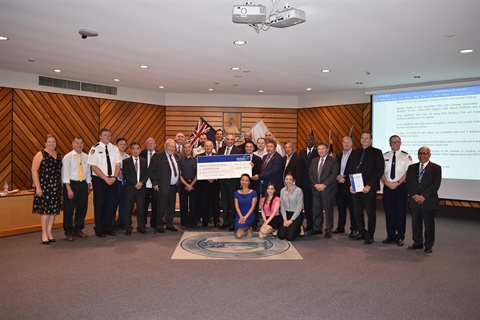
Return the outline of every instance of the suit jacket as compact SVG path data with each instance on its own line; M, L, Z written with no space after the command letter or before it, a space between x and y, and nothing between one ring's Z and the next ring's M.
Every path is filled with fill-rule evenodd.
M139 159L140 181L137 181L137 176L135 170L135 162L133 156L123 160L123 177L126 181L127 188L135 188L136 182L142 182L143 185L142 188L145 188L146 181L148 180L147 160L139 156Z
M231 154L241 154L245 153L238 147L239 146L233 145L231 150L230 153ZM224 155L227 146L226 146L225 142L224 145L218 150L217 155Z
M266 186L270 182L274 183L278 194L284 186L283 177L284 161L282 156L276 152L274 154L265 167L263 167L268 157L268 154L263 157L262 162L262 166L259 175L259 180L263 180L263 185Z
M331 156L327 155L324 162L320 180L318 178L318 168L319 162L321 158L319 157L312 160L311 165L309 169L309 176L312 186L318 183L327 185L323 192L329 195L334 195L337 191L337 185L336 178L339 172L339 165L337 160Z
M246 153L245 150L245 145L246 143L245 142L237 146L242 150L242 153ZM254 152L258 150L258 148L256 144L254 143L253 142L254 148Z
M297 170L298 162L300 159L297 153L295 152L294 152L287 166L286 164L287 156L288 155L283 156L284 160L286 166L285 166L284 170L284 174L288 172L292 173L295 179L297 178Z
M218 150L222 147L226 145L224 144L226 144L224 140L221 141L221 145L220 148L217 149L217 141L215 141L217 140L213 141L214 148L216 153L218 153Z
M380 189L380 180L384 172L384 164L385 166L383 155L380 149L370 146L365 149L365 151L362 162L360 161L364 148L353 149L348 161L348 165L345 170L345 175L347 176L354 173L361 173L362 175L364 186L368 185L371 187L371 191L375 192ZM349 182L350 179L345 179Z
M148 153L147 149L145 149L141 151L140 156L141 158L148 159ZM156 151L156 149L154 154L159 152L160 151ZM147 163L148 165L148 160ZM152 157L153 159L153 156Z
M423 204L419 204L412 200L410 202L410 207L417 207L429 210L437 209L439 205L438 191L440 187L442 176L441 166L438 165L430 161L426 167L421 181L419 184L418 179L420 163L413 164L408 167L406 181L406 187L409 194L412 197L417 194L423 196L425 200Z
M336 157L336 158L338 162L339 168L338 166L339 172L338 170L338 175L340 175L341 165L343 154L343 149ZM351 160L351 152L350 155L347 161L345 168L344 175L348 174L347 173L347 169ZM345 183L349 182L350 181L349 177L346 176L345 179L346 180ZM352 151L353 153L353 150Z
M150 165L148 169L150 178L153 186L158 185L160 194L167 195L169 190L170 184L172 171L170 167L169 161L169 157L167 157L165 150L155 153L152 158ZM178 160L176 157L177 163L178 165ZM181 182L179 178L178 183ZM179 174L179 172L176 173Z
M252 168L252 176L259 174L262 166L262 159L258 156L254 154L252 154L252 162L254 165ZM258 192L259 192L259 181L257 181L251 180L250 187Z
M307 157L307 149L302 149L299 153L299 160L297 164L296 173L297 177L296 178L296 185L300 187L305 191L306 190L310 191L311 187L312 187L308 173L311 163L311 161L319 156L318 152L316 147L313 147L311 154Z

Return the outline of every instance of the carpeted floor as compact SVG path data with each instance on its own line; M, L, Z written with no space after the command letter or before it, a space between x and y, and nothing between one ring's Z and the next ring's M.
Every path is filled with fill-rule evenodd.
M54 234L58 241L48 246L40 244L40 232L0 239L0 319L211 319L399 319L480 319L480 221L437 218L437 240L431 255L422 251L410 252L405 247L411 244L410 216L407 223L407 241L404 247L381 244L385 234L383 212L378 212L376 239L373 245L366 246L361 242L348 240L345 234L326 239L319 236L307 236L292 243L303 260L204 260L172 259L173 254L182 237L182 231L143 235L135 233L129 237L119 233L116 237L79 239L72 243L65 242L61 229L55 229ZM92 224L84 231L93 236ZM220 232L212 228L205 232Z

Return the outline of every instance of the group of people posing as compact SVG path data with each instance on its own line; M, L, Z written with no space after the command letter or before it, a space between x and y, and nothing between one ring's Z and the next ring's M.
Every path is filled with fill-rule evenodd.
M99 131L100 141L91 148L88 155L83 152L84 142L79 136L72 141L73 150L62 158L56 151L55 136L47 135L45 149L36 154L32 166L32 175L35 188L33 212L41 214L43 245L55 242L52 232L54 216L64 209L64 230L67 241L88 237L83 231L89 192L93 187L95 232L97 237L116 236L115 230L124 229L127 236L132 234L132 212L136 204L137 232L146 234L148 216L155 233L178 231L173 222L177 192L179 194L181 229L207 228L211 222L214 228L234 231L235 237L251 236L257 230L259 239L275 235L280 239L292 241L306 232L310 235L324 235L327 239L338 233L345 233L347 208L350 214L350 240L362 240L365 245L373 244L376 225L376 195L382 184L387 233L385 244L404 245L408 201L412 215L413 243L408 250L424 249L428 253L432 252L435 234L434 217L439 205L437 192L441 182L441 167L429 161L430 151L428 147L421 147L418 152L419 163L414 164L408 153L400 150L401 140L396 134L390 137L391 150L383 154L379 149L372 147L372 136L370 132L362 132L360 149L352 149L352 139L347 136L342 139L342 152L334 159L325 143L315 144L313 135L308 135L305 140L307 147L297 153L293 141L286 141L282 149L270 131L254 143L250 132L245 132L243 145L235 145L235 134L216 130L215 141L208 141L206 133L200 136L198 146L194 148L181 132L174 139L166 139L163 151L157 151L155 139L148 137L144 151L138 141L130 143L130 155L127 154L127 140L118 138L115 145L111 143L112 132L105 128ZM197 157L251 153L252 175L244 174L239 178L197 180ZM361 173L364 187L356 192L351 188L349 176L355 173ZM337 226L334 230L334 205L335 201L339 212ZM365 225L365 212L368 219Z

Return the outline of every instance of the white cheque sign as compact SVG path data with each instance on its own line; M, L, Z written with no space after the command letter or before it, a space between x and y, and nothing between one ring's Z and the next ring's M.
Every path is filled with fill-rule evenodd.
M251 160L251 155L247 154L237 154L233 155L201 156L197 157L197 180L217 179L238 178L245 173L252 175L252 168L250 164Z

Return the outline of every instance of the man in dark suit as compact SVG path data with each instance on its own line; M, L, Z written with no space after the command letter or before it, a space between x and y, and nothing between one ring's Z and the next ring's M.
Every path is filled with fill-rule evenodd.
M372 147L372 134L369 132L363 132L361 136L361 147L352 151L351 160L348 164L346 176L356 173L361 173L364 186L363 190L355 191L350 187L352 193L353 205L355 213L355 217L358 230L358 235L353 238L355 240L364 240L365 245L373 244L376 225L376 193L380 187L380 180L384 171L384 161L381 149ZM368 219L368 230L365 229L364 211L365 209Z
M260 171L262 164L262 159L258 156L253 153L255 148L253 142L250 141L245 143L245 153L247 154L251 154L252 156L251 164L252 168L252 176L257 175L261 172ZM257 200L255 211L256 218L255 222L252 227L255 232L257 228L257 224L260 218L259 207L259 200ZM260 195L259 181L257 180L251 180L250 184L250 188L256 191L257 193L258 199Z
M291 141L289 140L284 144L285 154L284 158L285 166L283 173L283 180L284 178L286 173L290 172L293 176L295 180L297 177L297 163L299 159L299 157L295 151L295 144Z
M234 231L234 218L236 213L234 203L234 192L239 189L239 178L232 178L228 179L220 179L219 184L220 182L222 211L223 225L219 228L224 229L228 227L230 231ZM244 153L240 148L234 145L235 141L235 134L231 133L227 133L225 140L225 145L221 147L218 151L217 155L221 155L240 154Z
M148 178L147 167L147 160L140 157L141 149L140 143L136 142L132 142L130 147L132 156L123 160L123 177L126 182L124 193L125 198L126 212L124 224L125 224L125 235L131 235L132 231L132 224L131 213L135 202L137 206L137 232L144 234L146 234L146 218L144 206L145 204L145 197L146 189L145 185Z
M223 130L221 129L217 129L215 133L215 137L214 146L215 153L218 153L218 151L225 143L223 135Z
M305 140L307 147L299 152L299 161L297 164L296 174L297 176L295 181L296 185L302 189L304 198L304 214L307 224L305 231L310 231L313 227L313 215L312 213L313 203L312 186L309 178L308 171L311 165L311 161L319 156L317 149L315 145L314 135L308 135Z
M220 210L219 197L219 182L215 179L211 179L207 180L198 180L197 184L199 185L199 197L201 200L201 207L202 225L205 229L208 225L210 215L213 219L215 228L219 228L219 214ZM214 144L210 141L206 141L204 145L205 152L198 155L197 157L208 156L214 156Z
M424 146L418 150L419 163L410 165L407 171L406 186L410 198L410 208L412 215L412 231L414 244L408 247L409 250L416 250L425 248L425 253L431 253L435 238L435 225L434 218L439 206L439 202L438 191L440 187L442 176L442 171L440 166L434 163L429 161L431 154L429 148ZM422 233L423 225L425 226L424 238Z
M149 203L151 207L151 214L150 223L151 227L155 229L156 224L157 202L157 192L153 188L150 178L149 177L145 185L146 187L144 207L145 215L146 220L148 215ZM154 138L150 137L146 140L146 149L140 153L140 157L141 157L147 160L147 168L149 167L151 160L156 152L155 147L156 149L156 143Z
M320 156L314 159L313 158L309 171L310 180L313 187L313 216L314 224L313 229L308 232L312 235L319 234L323 227L323 212L325 212L325 238L332 238L333 220L334 216L333 212L334 196L337 190L336 178L339 171L339 166L337 160L328 154L329 149L327 143L320 143L317 150Z
M261 185L261 190L262 196L265 196L266 188L269 182L273 182L276 190L275 193L278 197L280 195L280 191L284 186L283 177L284 161L282 156L276 152L277 146L276 141L271 139L266 139L266 146L267 154L263 157L262 162L262 166L259 174L253 176L252 180L260 181Z
M176 192L179 181L179 172L177 160L174 155L175 151L175 141L171 139L166 140L164 150L161 152L154 154L149 167L149 175L152 181L153 189L158 192L156 228L156 232L161 233L165 232L163 226L164 222L166 225L166 229L172 231L178 231L173 224L173 220L175 212Z
M349 238L356 237L357 233L356 220L355 221L352 196L349 189L349 178L344 174L352 151L352 140L348 135L342 138L342 152L336 157L339 164L339 174L337 177L337 186L336 201L338 212L338 221L337 228L333 232L334 234L339 233L344 233L345 229L347 213L347 208L348 208L350 219L350 231Z
M252 142L254 146L254 151L257 151L258 148L252 140L253 137L251 132L250 131L246 131L243 138L245 142L237 146L242 150L242 153L246 153L245 148L246 143L248 142Z

